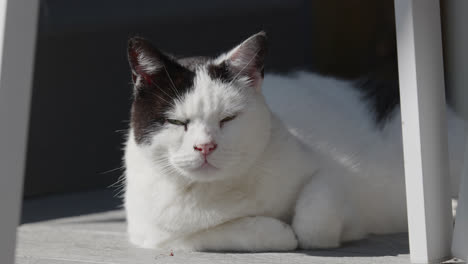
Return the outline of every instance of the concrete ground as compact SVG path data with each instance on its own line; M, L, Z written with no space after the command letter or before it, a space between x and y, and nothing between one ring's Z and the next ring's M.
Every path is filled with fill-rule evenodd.
M342 263L346 264L385 263L391 264L402 263L410 263L407 234L400 234L381 236L373 236L366 240L345 244L342 248L327 250L312 250L283 253L270 252L266 253L223 253L173 252L167 252L135 248L127 242L125 230L125 217L123 211L119 206L120 200L113 197L115 192L106 190L58 196L51 196L26 200L23 206L22 223L18 229L18 237L16 257L16 264L79 264L92 263L96 264L121 263L137 264L142 263L239 263L266 263L270 264L283 263L304 263L311 264Z

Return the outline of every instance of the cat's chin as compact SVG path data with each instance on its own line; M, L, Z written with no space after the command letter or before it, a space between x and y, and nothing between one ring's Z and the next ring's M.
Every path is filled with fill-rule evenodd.
M196 181L203 182L209 182L214 181L221 180L225 178L225 176L223 176L222 170L214 166L209 163L205 163L200 166L200 167L193 169L184 171L184 176Z

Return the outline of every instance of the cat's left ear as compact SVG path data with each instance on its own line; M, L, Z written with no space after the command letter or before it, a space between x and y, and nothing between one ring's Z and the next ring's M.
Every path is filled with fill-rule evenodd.
M229 71L232 79L238 80L242 78L246 80L249 85L259 90L264 76L264 60L267 53L267 37L265 32L262 31L253 35L237 46L228 52L216 59L216 62L220 64L225 64Z
M128 55L128 58L132 73L132 78L135 86L139 86L141 80L149 84L154 75L164 66L164 62L165 58L163 54L158 50L151 45L148 41L142 38L137 37L129 38L127 51Z

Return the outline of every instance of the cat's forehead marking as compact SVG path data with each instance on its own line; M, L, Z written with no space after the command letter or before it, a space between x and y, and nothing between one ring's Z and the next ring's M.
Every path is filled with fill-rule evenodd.
M243 108L245 101L245 96L235 87L230 84L217 79L212 78L208 68L206 67L200 67L196 72L193 84L193 88L185 95L184 99L177 103L173 109L172 113L178 116L183 116L187 117L194 116L202 118L208 118L212 116L218 117L223 115L232 114L239 111Z
M180 64L186 68L194 72L199 68L207 64L210 60L210 58L201 56L196 56L198 57L192 57L182 58L178 60L179 64Z
M232 71L229 70L227 63L224 61L220 63L213 62L207 65L207 72L212 79L222 81L220 82L230 83L235 77L232 72Z
M233 73L229 69L226 61L222 61L214 60L208 57L198 56L200 57L191 57L179 59L178 61L181 65L194 72L201 68L206 68L206 72L211 79L219 81L228 83L232 81L234 77Z

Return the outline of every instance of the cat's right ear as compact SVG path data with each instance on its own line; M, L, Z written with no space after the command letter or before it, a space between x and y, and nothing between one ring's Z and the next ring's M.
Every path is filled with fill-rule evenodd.
M234 80L242 78L246 80L249 86L253 86L256 90L260 91L262 82L264 75L264 62L267 51L267 37L265 32L263 31L253 35L237 46L226 53L218 57L215 61L218 65L225 65L232 78L231 82Z
M135 88L147 84L152 84L153 78L164 66L166 56L152 45L150 42L145 39L138 37L134 37L129 39L128 44L128 59L132 73L132 78Z

